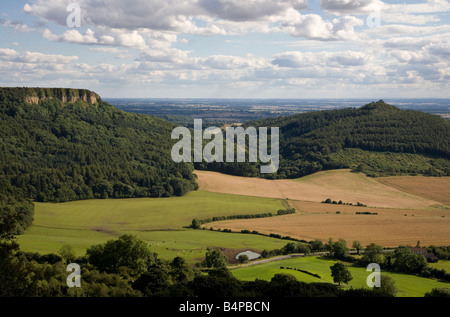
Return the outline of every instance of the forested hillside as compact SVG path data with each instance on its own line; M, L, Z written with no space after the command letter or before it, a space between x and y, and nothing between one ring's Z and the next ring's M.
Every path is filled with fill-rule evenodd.
M406 174L443 175L450 175L450 121L437 116L416 111L399 109L380 100L357 109L353 108L305 113L286 117L273 118L249 122L245 126L264 127L280 127L280 167L276 175L266 175L266 177L287 178L296 178L326 169L353 168L373 176ZM254 164L212 164L207 166L198 163L197 168L205 168L245 176L258 176L258 167Z
M172 145L171 132L175 125L161 119L144 115L132 114L121 111L102 101L98 95L87 90L28 88L0 88L0 183L3 188L8 188L16 196L42 201L51 201L58 202L94 198L115 198L180 196L197 187L192 173L193 167L189 164L176 164L172 161L170 153Z

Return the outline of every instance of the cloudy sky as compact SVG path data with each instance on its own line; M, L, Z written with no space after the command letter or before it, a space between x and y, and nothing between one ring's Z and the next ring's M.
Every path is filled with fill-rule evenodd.
M139 97L280 98L450 98L450 2L445 0L420 0L410 1L384 0L84 0L2 0L0 20L0 86L29 86L86 88L96 91L103 97Z

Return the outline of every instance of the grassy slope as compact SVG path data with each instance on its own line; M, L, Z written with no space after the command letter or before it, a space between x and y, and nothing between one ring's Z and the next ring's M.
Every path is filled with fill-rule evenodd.
M55 204L51 203L36 203L35 218L32 226L18 239L22 250L43 253L56 252L64 244L71 244L79 255L84 254L86 248L94 244L101 243L125 233L133 233L141 237L145 240L154 242L155 251L169 257L176 255L183 250L201 250L209 246L216 246L241 249L246 247L260 249L280 248L284 242L259 236L228 234L182 229L190 224L193 218L203 219L214 216L275 212L283 207L280 199L274 199L210 193L202 191L195 191L183 197L94 200L79 201ZM196 252L195 257L204 255L204 249L201 253ZM189 253L186 257L192 259L194 255Z
M305 257L272 262L256 266L236 269L232 270L233 275L242 280L253 280L257 279L270 280L276 273L286 273L295 276L298 280L306 282L326 282L333 283L330 267L337 261L314 256L312 257ZM434 280L411 275L386 272L383 273L391 277L395 282L398 292L397 296L402 297L421 297L427 292L436 287L441 288L448 287L449 283L444 283ZM367 277L370 273L365 268L348 266L353 278L349 284L343 286L356 288L367 287L366 282ZM320 275L321 279L316 278L307 274L293 270L280 269L281 266L302 269Z

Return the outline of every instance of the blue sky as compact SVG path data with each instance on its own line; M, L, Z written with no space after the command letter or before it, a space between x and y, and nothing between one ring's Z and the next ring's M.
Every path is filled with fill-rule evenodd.
M373 0L135 0L129 1L109 0L2 0L1 4L0 27L0 86L27 86L84 88L94 90L103 97L256 98L450 98L450 2L445 0L391 1ZM66 20L73 11L66 11L70 3L79 4L80 27L70 27Z

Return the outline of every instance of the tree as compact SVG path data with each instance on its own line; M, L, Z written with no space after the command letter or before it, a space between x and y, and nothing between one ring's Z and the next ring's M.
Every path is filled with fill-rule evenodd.
M197 219L193 219L192 222L191 227L194 229L199 229L201 225L201 221Z
M292 242L288 242L282 249L282 254L289 254L296 253L298 249L297 244L297 243Z
M297 252L300 253L305 253L303 254L308 255L311 251L311 247L308 245L303 243L299 243L297 247Z
M331 256L338 259L345 259L345 257L347 257L349 253L349 249L347 248L345 240L341 239L338 239L340 240L332 244L331 251Z
M91 246L86 252L87 259L92 264L97 267L100 271L104 271L108 273L118 273L121 267L125 267L131 270L133 274L138 275L146 271L148 267L156 261L156 254L152 253L146 243L133 235L127 234L122 236L115 240L110 240L103 244Z
M169 271L168 267L160 263L150 266L148 270L143 273L133 282L132 287L137 290L141 291L144 295L149 296L157 294L166 291L169 286L171 282L170 280Z
M18 244L14 241L15 237L12 233L16 226L17 219L13 215L9 214L0 218L0 293L0 297L21 296L28 296L32 291L32 282L29 274L28 263L23 255L20 256L16 253L20 250Z
M249 257L247 255L243 254L239 256L238 259L240 263L248 263L249 261Z
M324 248L323 242L320 240L317 239L310 242L311 250L311 251L316 252L322 251Z
M59 248L58 253L65 262L66 263L72 263L75 259L76 257L75 252L72 246L70 245L65 245L61 246L60 249Z
M205 258L202 264L204 267L213 268L222 268L226 267L228 262L226 256L220 251L221 250L208 248L206 253Z
M361 248L362 250L362 246L360 242L356 240L354 241L353 242L352 247L356 249L358 256L360 253Z
M170 265L171 270L169 274L172 278L173 281L178 283L190 281L194 278L194 271L190 265L186 263L185 259L179 256L174 258Z
M423 255L416 254L408 247L399 247L394 253L394 261L393 266L394 270L399 272L410 273L420 273L427 265L427 261Z
M330 265L331 273L332 278L333 276L333 281L339 285L342 283L348 284L353 278L350 272L346 266L342 263L341 262L337 262L337 263L331 266Z
M381 266L385 261L383 253L383 247L374 243L372 243L367 246L366 245L365 251L361 259L362 264L376 263L380 265Z
M377 296L386 297L395 297L397 293L397 289L395 285L395 281L390 277L382 274L380 278L381 279L380 283L380 287L375 287L374 286L373 291Z

